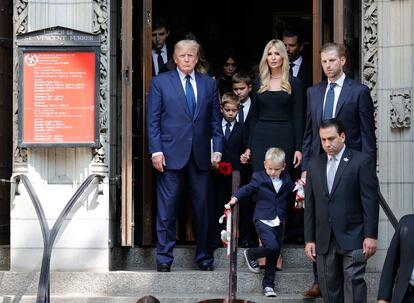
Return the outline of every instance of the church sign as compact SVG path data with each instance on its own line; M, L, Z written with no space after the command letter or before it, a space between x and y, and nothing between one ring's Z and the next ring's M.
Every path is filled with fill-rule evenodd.
M98 36L61 27L56 27L25 34L17 37L19 61L19 88L18 92L19 100L19 147L79 147L84 146L99 147L99 55L100 41Z

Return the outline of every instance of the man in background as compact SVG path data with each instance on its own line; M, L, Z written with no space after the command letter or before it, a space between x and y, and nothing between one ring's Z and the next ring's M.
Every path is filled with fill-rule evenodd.
M168 61L170 57L170 52L167 48L167 39L169 35L169 30L166 21L162 19L156 19L153 21L152 28L152 75L155 76L162 72L166 71L166 66L165 66Z

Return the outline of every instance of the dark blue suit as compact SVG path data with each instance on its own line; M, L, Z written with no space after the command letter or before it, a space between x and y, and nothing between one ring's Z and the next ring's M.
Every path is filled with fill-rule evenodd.
M276 268L276 261L280 252L282 228L280 226L270 227L259 220L273 220L277 217L282 221L286 221L286 205L288 198L294 187L294 183L291 180L289 175L282 173L280 177L282 184L278 192L276 192L272 181L265 171L253 172L252 178L250 183L240 188L234 195L239 201L255 193L255 198L253 199L256 203L253 219L256 227L256 230L263 244L263 247L252 248L247 251L250 258L257 259L262 257L266 257L265 275L262 284L263 288L268 287L274 287L274 283Z
M176 238L176 230L175 225L177 200L184 185L192 202L197 240L196 263L207 262L212 264L213 260L212 252L209 248L209 241L208 237L210 217L212 208L208 193L209 181L209 172L211 165L211 147L210 140L212 139L214 152L221 152L223 137L221 127L221 117L219 107L219 101L215 81L211 78L196 72L195 77L197 88L197 98L194 116L190 115L182 83L177 70L174 70L160 74L152 79L148 101L147 114L147 124L149 148L150 153L160 152L164 154L166 165L163 173L158 173L157 180L157 201L158 205L157 222L157 264L165 263L170 265L173 261L173 250Z
M374 114L374 109L372 99L368 87L346 76L338 100L335 113L335 117L341 120L345 126L346 142L347 147L359 151L369 154L375 161L376 157L376 144ZM309 161L312 155L318 155L322 152L319 134L319 129L322 118L324 98L327 86L327 80L309 88L307 91L307 114L306 125L302 149L303 155L302 166L302 170L307 171Z

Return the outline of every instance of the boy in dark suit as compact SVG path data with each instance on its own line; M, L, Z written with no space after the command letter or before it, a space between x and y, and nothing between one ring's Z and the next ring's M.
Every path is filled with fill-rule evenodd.
M285 152L279 148L271 148L266 151L264 164L265 170L253 173L251 182L238 190L231 199L226 207L233 205L243 198L256 193L256 205L253 218L256 230L263 245L255 248L250 248L244 251L244 254L249 270L255 273L260 273L260 268L257 259L262 257L266 257L266 261L265 272L262 284L264 295L268 297L275 297L274 286L274 282L276 270L276 261L280 251L282 229L280 223L286 220L286 205L288 198L294 187L289 175L283 172L286 166L285 161Z
M245 126L241 123L237 122L236 118L239 112L240 100L236 94L231 92L223 94L220 109L223 116L222 123L222 128L224 139L223 149L221 163L231 163L232 171L236 170L240 171L242 167L240 160L240 156L244 151L246 147L246 138ZM220 236L220 231L224 228L217 222L223 213L223 207L230 198L232 193L232 178L231 174L223 174L219 168L219 163L212 166L215 168L215 172L213 176L215 208L215 214L214 218L216 228L214 232L214 247L219 247L221 243Z
M254 101L250 96L252 89L252 82L251 78L247 73L241 72L236 72L232 78L232 85L233 91L240 99L240 109L237 117L237 121L245 125L247 139L249 136L250 122L252 119L254 108ZM251 201L251 197L248 197L245 202L240 205L239 214L239 246L244 248L257 247L257 237L252 220L254 209L254 205ZM241 185L249 184L252 174L251 164L247 164L242 166L241 175Z

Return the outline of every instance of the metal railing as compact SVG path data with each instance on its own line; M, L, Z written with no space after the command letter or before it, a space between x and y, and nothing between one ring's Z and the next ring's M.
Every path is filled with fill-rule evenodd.
M26 175L21 174L14 177L16 184L17 189L20 181L24 184L30 197L36 212L40 225L42 233L44 250L43 249L43 254L36 303L50 303L50 260L54 242L63 223L77 201L96 177L98 179L100 184L105 176L94 174L90 175L79 187L70 199L62 211L50 230L40 201L31 183ZM102 194L101 189L98 194Z
M396 229L398 225L398 221L388 204L382 194L380 190L381 189L378 189L379 201L379 203L388 219L392 225L394 229Z

